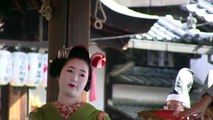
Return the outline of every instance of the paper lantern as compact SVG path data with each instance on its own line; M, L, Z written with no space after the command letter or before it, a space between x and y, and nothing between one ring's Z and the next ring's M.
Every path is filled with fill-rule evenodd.
M12 55L13 66L12 71L12 77L10 83L13 86L24 86L26 84L28 75L28 58L26 53L22 52L13 52Z
M41 83L43 75L43 68L42 59L42 55L39 53L29 53L27 54L28 58L28 77L26 85L32 87L39 86Z
M41 83L42 87L47 87L47 83L48 71L48 54L43 54L42 56L43 70L43 74L42 85Z
M8 84L11 79L12 69L12 56L10 52L5 50L0 50L0 85L4 85Z

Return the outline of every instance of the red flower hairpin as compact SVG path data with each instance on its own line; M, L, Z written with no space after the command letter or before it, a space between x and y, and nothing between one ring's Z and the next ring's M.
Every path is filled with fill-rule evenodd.
M105 63L106 65L106 60L105 55L104 55L101 53L94 53L91 57L91 64L92 68L91 75L91 85L90 92L89 101L91 101L91 102L96 100L96 76L94 68L100 68L104 67Z

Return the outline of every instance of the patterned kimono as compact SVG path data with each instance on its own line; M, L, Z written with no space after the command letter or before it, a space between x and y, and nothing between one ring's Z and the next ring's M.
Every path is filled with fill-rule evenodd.
M88 103L83 102L70 106L67 107L57 102L52 102L54 103L49 103L45 105L40 108L38 108L32 111L29 115L29 120L110 120L109 115L104 112L96 109L95 107Z

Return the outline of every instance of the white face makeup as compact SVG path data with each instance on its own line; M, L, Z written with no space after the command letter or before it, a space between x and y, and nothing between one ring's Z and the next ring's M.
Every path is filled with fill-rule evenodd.
M74 59L69 60L65 65L62 70L59 79L59 92L67 96L72 97L76 97L80 96L81 92L83 91L86 84L88 80L89 72L89 67L87 63L83 60L76 58L72 58Z

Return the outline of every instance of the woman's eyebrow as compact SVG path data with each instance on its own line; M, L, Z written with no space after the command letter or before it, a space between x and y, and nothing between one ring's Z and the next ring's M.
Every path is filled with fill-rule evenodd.
M84 70L79 70L82 72L86 73L86 71Z
M68 66L68 68L70 68L74 69L76 68L72 66Z

